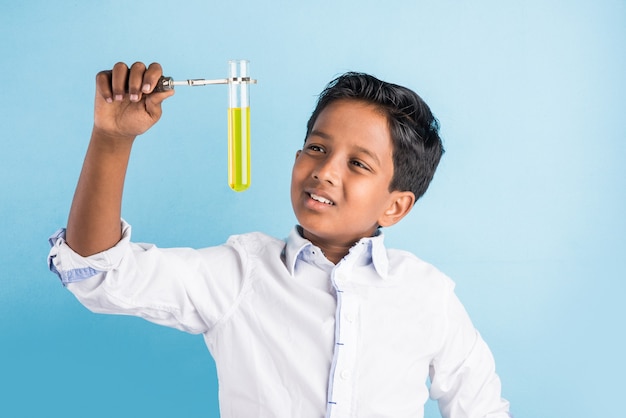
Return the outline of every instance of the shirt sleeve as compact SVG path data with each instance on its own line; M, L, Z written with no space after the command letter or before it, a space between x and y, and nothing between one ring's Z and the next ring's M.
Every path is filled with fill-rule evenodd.
M236 242L199 250L188 248L174 248L162 249L152 244L131 243L131 226L122 220L122 239L111 249L85 258L73 251L65 241L65 230L59 230L50 238L51 248L48 258L49 268L59 276L64 286L73 293L84 306L96 313L118 314L138 316L155 323L175 328L192 333L205 333L217 324L232 308L239 298L245 283L246 258L245 249Z
M451 288L446 301L447 329L442 347L432 363L430 372L431 384L430 394L431 398L438 401L440 411L444 418L452 417L457 418L482 417L489 418L509 418L509 403L501 397L501 382L495 370L495 363L491 351L474 327L466 311Z

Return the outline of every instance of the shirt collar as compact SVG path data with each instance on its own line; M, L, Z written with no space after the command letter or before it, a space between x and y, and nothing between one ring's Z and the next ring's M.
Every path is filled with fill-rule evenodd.
M376 271L381 278L386 280L388 276L388 260L387 253L384 243L384 235L381 230L378 230L375 236L363 238L353 245L350 251L340 263L349 263L355 265L372 263ZM320 249L302 236L302 228L299 226L295 226L290 233L287 239L282 254L282 258L289 273L293 277L295 272L297 263L302 262L312 262L316 257L319 261L320 255L327 263L331 270L334 265L323 257Z

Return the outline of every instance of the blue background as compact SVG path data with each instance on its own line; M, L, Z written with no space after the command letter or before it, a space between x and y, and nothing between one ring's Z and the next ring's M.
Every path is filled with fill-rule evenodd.
M621 415L625 387L624 340L626 257L626 123L626 2L622 0L580 1L399 1L339 0L254 2L162 1L3 1L0 16L1 133L0 240L0 416L131 417L218 417L215 368L201 338L133 319L98 315L87 312L46 268L47 237L64 224L90 134L95 74L119 61L160 61L168 74L177 78L225 78L228 58L248 58L258 85L252 87L253 186L247 193L232 193L226 182L226 87L179 87L175 96L164 104L164 118L136 143L127 179L123 213L134 228L134 239L164 246L204 246L222 243L230 234L259 230L284 238L295 221L289 202L289 173L317 95L328 81L346 70L364 71L417 90L439 118L447 151L428 193L403 222L386 231L388 246L405 248L439 267L456 281L458 294L495 355L505 395L517 417L596 417ZM427 405L427 417L439 416L432 402Z

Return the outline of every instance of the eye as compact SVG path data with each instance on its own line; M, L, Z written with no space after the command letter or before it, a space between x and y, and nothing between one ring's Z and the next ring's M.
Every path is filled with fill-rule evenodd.
M307 146L306 149L313 152L317 152L324 153L325 151L325 149L319 145L311 144Z
M350 163L352 165L355 167L360 168L365 170L370 171L369 167L360 161L358 160L351 160Z

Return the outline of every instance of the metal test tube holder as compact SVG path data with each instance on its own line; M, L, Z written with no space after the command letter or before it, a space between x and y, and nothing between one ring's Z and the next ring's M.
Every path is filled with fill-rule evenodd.
M189 79L176 81L171 77L162 76L158 81L157 85L154 90L156 92L161 92L171 90L176 86L180 86L184 85L193 86L213 85L222 84L239 84L243 83L252 84L256 84L258 80L247 77L238 77L218 79Z

